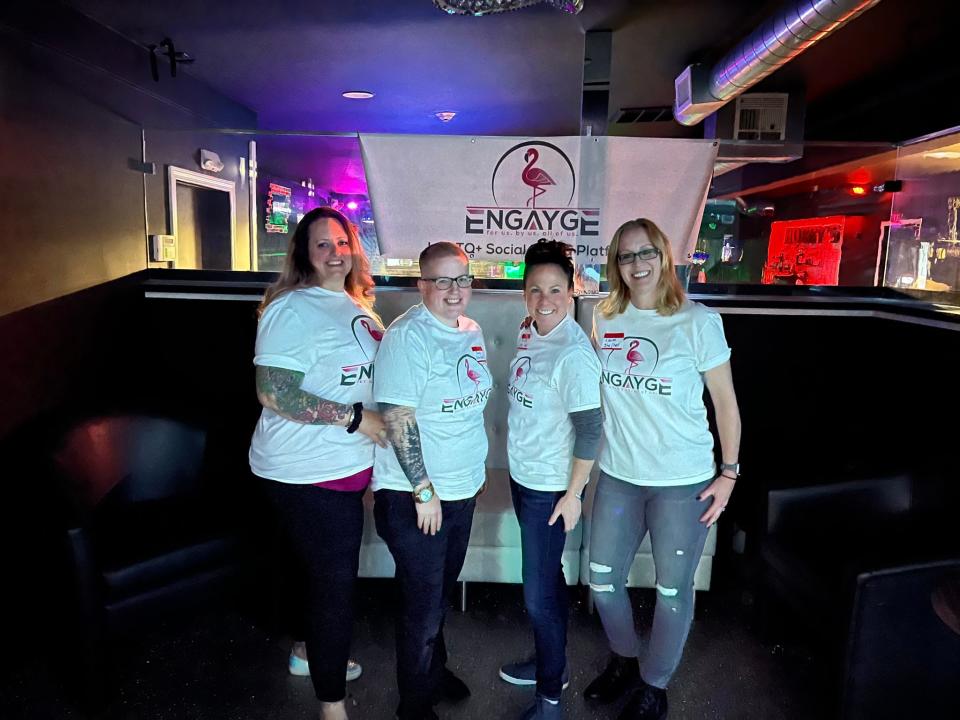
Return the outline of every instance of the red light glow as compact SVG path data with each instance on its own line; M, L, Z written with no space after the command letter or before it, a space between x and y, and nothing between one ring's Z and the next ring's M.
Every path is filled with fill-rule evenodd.
M858 196L864 196L867 192L867 188L863 186L859 185L853 185L850 189L851 194Z

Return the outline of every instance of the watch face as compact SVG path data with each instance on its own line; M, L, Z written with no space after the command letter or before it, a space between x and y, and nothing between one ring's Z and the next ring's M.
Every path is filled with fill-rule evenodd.
M433 497L433 490L429 487L425 487L420 490L418 494L419 499L421 503L425 503L430 501Z

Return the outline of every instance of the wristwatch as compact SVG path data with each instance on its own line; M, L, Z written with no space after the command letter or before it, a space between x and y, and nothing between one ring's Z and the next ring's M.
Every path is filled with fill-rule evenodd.
M724 471L732 471L736 477L731 479L735 479L739 477L740 471L740 463L720 463L720 471L721 475Z
M423 504L428 502L433 499L435 493L432 484L429 483L417 489L413 490L412 494L417 504Z

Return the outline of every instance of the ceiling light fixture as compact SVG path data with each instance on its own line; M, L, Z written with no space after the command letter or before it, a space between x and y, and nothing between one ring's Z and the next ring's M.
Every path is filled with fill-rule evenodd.
M443 111L435 113L435 117L442 122L446 123L450 121L455 117L457 113L453 111Z
M960 159L960 151L951 151L930 151L923 153L924 158L939 159Z
M370 99L374 97L374 93L369 91L357 90L353 90L349 91L342 92L342 97L349 99Z
M440 9L449 14L454 14L480 16L514 10L545 2L560 10L572 14L579 14L583 8L583 0L434 0L434 4Z

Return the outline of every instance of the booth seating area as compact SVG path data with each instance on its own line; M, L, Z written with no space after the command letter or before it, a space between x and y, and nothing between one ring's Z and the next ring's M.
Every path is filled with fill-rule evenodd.
M487 345L487 364L495 383L485 414L489 448L487 463L487 490L478 498L469 547L461 577L464 587L462 606L466 601L466 582L520 583L521 579L520 531L510 496L506 442L508 402L505 386L509 365L514 355L519 324L526 314L521 292L509 290L474 290L467 314L482 326ZM591 482L585 498L583 520L567 537L563 559L564 575L569 585L588 584L589 519L595 482ZM365 497L366 516L360 562L361 577L394 577L394 563L385 545L377 535L374 525L372 492ZM419 301L419 293L414 288L377 288L377 306L386 324ZM648 536L639 549L628 578L628 587L655 587L655 571ZM709 533L703 557L695 575L695 589L709 590L712 560L716 547L716 525ZM598 298L578 298L571 312L589 335L591 329L592 314ZM592 479L598 477L596 467Z
M765 529L759 542L764 594L761 605L767 633L782 634L787 620L821 641L824 660L832 666L845 720L887 717L940 717L945 707L960 712L956 683L960 669L960 625L950 627L960 606L960 545L948 510L956 506L956 485L940 476L917 472L768 491ZM954 601L938 602L937 593Z

